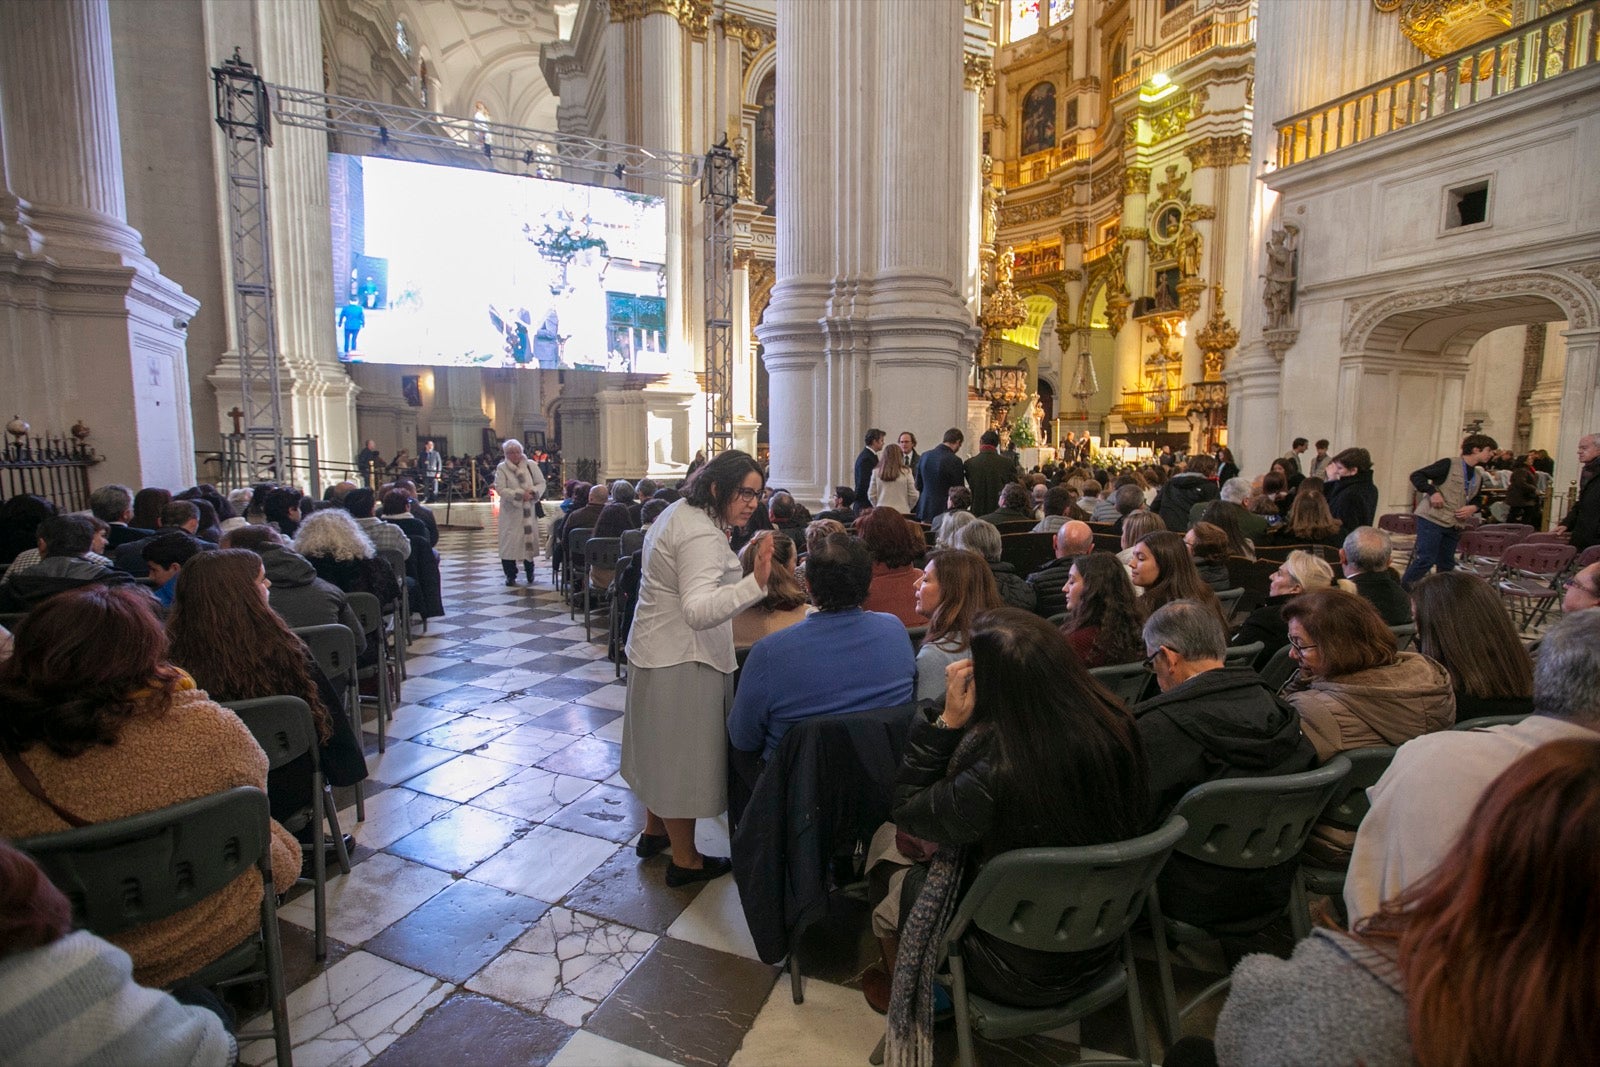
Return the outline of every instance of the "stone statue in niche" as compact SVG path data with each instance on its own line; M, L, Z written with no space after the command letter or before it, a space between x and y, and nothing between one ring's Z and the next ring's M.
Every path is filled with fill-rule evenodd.
M776 153L776 107L775 72L767 74L758 88L756 96L760 110L756 119L753 152L753 177L754 199L763 206L763 215L775 215L776 199L776 177L775 173Z
M992 248L997 238L999 203L1002 193L994 186L992 178L994 162L991 156L984 154L982 158L982 181L981 198L982 202L981 245Z
M1298 227L1287 223L1272 232L1266 247L1267 267L1264 279L1263 300L1267 310L1266 328L1270 330L1286 329L1290 327L1290 316L1293 311L1297 276Z
M1052 82L1042 82L1030 89L1024 97L1022 105L1021 155L1028 155L1056 147L1056 88Z
M1127 288L1125 269L1125 254L1122 242L1118 240L1107 253L1107 274L1106 289L1108 295L1120 293L1126 294Z
M1202 238L1192 223L1185 218L1180 227L1176 241L1175 249L1180 275L1185 278L1195 277L1199 274L1201 267Z

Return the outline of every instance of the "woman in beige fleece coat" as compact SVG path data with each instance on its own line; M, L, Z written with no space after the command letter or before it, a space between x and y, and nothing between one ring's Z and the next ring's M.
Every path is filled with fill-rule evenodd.
M268 759L239 718L197 690L189 676L166 661L166 636L142 594L114 587L92 586L54 596L35 609L17 630L15 656L0 669L0 756L0 836L17 839L69 829L61 810L89 823L107 822L241 786L265 790ZM135 981L152 987L172 984L222 956L258 928L261 885L252 869L217 893L166 919L132 928L109 939L133 958ZM276 823L271 826L273 879L278 892L286 892L300 872L301 854L293 835ZM18 759L50 803L35 797L8 764Z

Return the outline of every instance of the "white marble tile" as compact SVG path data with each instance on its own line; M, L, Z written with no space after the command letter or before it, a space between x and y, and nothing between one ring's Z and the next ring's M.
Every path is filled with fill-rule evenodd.
M516 632L499 632L485 635L475 639L473 643L507 649L518 647L530 641L537 639L538 635Z
M552 908L508 949L466 983L465 987L578 1027L655 943L655 935L561 908Z
M608 651L606 633L603 629L596 631L593 640L587 643L581 640L577 641L567 650L563 654L575 657L582 657L597 660L606 657Z
M742 908L735 880L731 874L710 881L667 930L669 936L751 959L759 959Z
M540 716L553 709L562 705L565 701L526 694L504 699L474 710L472 714L501 721L514 721L520 725Z
M622 742L624 719L619 717L591 732L593 736L619 744Z
M453 758L457 754L452 751L402 740L397 741L391 740L387 746L387 751L379 755L369 756L367 760L370 778L390 784L397 784Z
M509 668L475 681L474 685L507 693L518 692L535 688L538 684L548 680L550 675L517 668Z
M444 621L434 620L429 624L428 636L442 636L451 634L462 628ZM461 610L459 606L452 603L446 605L447 614L457 613Z
M589 780L530 767L475 797L472 806L532 822L543 821L593 788L593 783Z
M425 636L415 636L408 646L408 651L413 659L420 657L433 655L442 649L449 649L459 642L446 637L435 636L432 632Z
M454 881L448 873L380 852L354 867L350 874L330 878L327 889L328 931L330 936L351 945L359 945L409 913ZM314 929L313 896L307 893L277 910L280 918L307 929Z
M475 750L478 755L526 766L531 766L575 742L573 735L525 724L507 732ZM561 702L556 702L552 706L559 707Z
M491 607L479 607L475 613L492 617L504 617L523 614L525 609L517 605L504 605Z
M456 802L463 803L519 773L521 768L517 765L469 754L464 754L405 781L405 788Z
M805 981L805 1003L794 1004L788 980L779 980L730 1063L730 1067L765 1067L769 1065L864 1064L884 1032L885 1020L867 1005L860 991L810 978Z
M357 1067L379 1054L446 997L452 987L436 978L364 952L354 952L288 995L287 1002L293 1023L294 1059L305 1067ZM272 1041L255 1041L241 1049L241 1062L254 1065L272 1063L275 1057ZM259 1020L249 1026L259 1028Z
M567 1043L549 1062L549 1067L674 1067L673 1061L666 1060L586 1031L580 1030L573 1034Z
M580 621L576 624L565 627L548 635L557 639L583 642L587 640L584 628Z
M562 677L585 680L607 682L615 681L615 665L607 660L595 660L563 673Z
M573 702L613 711L624 711L626 702L626 690L624 686L608 684L578 698Z
M510 667L519 667L531 660L532 656L528 650L519 647L502 649L491 652L473 656L472 662L480 665Z
M560 901L568 891L615 852L618 846L613 843L548 826L539 826L470 872L472 879L551 903Z
M425 677L411 674L405 682L403 687L405 698L409 701L418 701L447 692L457 687L460 683ZM456 664L460 661L450 661Z
M451 722L458 718L460 714L417 704L405 704L396 708L393 719L387 724L387 735L390 740L408 740L420 733ZM421 680L414 678L405 685L408 691ZM411 694L420 698L422 694Z
M435 671L457 665L460 661L456 659L424 654L408 655L406 666L408 680L419 678Z
M383 848L455 807L452 802L396 786L366 799L366 820L358 824L354 806L339 811L341 827L356 837L359 843L375 849Z

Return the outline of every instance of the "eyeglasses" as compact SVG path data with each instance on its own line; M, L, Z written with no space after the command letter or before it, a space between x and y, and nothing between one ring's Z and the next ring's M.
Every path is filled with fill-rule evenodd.
M1303 654L1308 651L1316 649L1318 646L1299 643L1295 639L1291 638L1288 643L1291 649L1298 653Z
M1160 655L1163 649L1159 648L1142 660L1143 666L1146 671L1154 671L1154 662Z
M744 501L755 501L760 497L761 493L760 489L745 487L739 487L734 490L734 496L738 499Z

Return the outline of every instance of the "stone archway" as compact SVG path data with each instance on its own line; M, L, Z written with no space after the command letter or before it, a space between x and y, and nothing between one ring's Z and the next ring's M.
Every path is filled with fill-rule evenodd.
M1463 396L1469 353L1478 340L1492 331L1515 325L1565 323L1566 360L1556 452L1556 486L1565 486L1576 474L1576 439L1600 425L1600 267L1600 261L1563 268L1522 272L1347 301L1342 329L1335 439L1365 445L1371 452L1383 502L1391 506L1409 499L1406 472L1437 457L1454 454L1462 432Z

